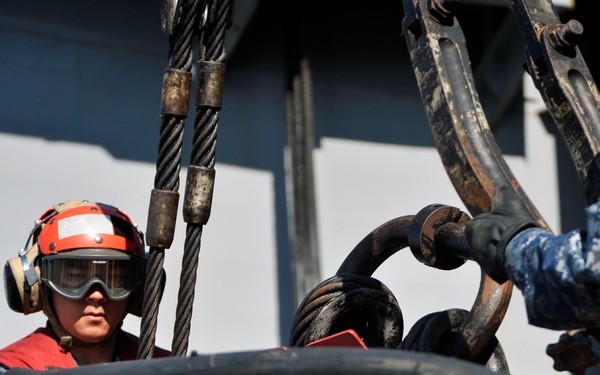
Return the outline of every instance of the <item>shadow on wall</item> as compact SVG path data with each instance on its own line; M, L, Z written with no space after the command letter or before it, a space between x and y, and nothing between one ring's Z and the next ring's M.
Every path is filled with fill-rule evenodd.
M31 0L20 1L12 0L0 4L0 41L4 49L0 62L0 77L4 87L11 87L0 94L0 131L42 137L47 139L99 144L118 158L155 162L160 124L159 107L163 71L167 64L168 38L160 32L159 5L141 0L126 2L89 1L84 5L63 0L40 4ZM434 147L401 33L402 6L385 2L373 7L355 7L339 1L331 1L324 5L313 1L315 10L306 21L314 76L316 129L317 139L325 136L386 143ZM273 158L280 159L285 141L285 48L283 11L277 1L263 1L228 61L224 105L221 115L217 161L257 168L273 169ZM193 129L192 110L187 121L183 158L187 164ZM471 32L474 27L463 27L475 52L483 46L477 33ZM506 142L505 153L516 143ZM479 60L478 54L474 52L473 61Z

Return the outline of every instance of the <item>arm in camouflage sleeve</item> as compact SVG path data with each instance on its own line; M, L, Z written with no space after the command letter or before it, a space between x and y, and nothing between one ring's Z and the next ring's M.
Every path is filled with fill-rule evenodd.
M507 275L522 292L524 296L530 324L551 329L573 329L600 325L600 202L586 208L588 231L575 230L566 234L556 235L539 228L528 229L515 236L507 245L505 264Z

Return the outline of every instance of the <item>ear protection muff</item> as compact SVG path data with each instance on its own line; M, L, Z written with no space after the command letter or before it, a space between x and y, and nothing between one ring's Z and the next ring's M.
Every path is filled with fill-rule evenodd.
M40 297L40 271L39 267L36 263L36 257L40 253L36 243L26 252L21 250L18 256L7 261L4 270L4 277L5 293L8 305L14 311L22 313L26 315L32 313L42 310L42 300Z
M4 279L5 295L9 306L12 310L26 315L37 312L42 310L43 306L42 299L40 295L41 279L41 274L37 258L39 254L39 248L37 244L37 236L45 223L59 212L55 209L51 208L46 211L36 222L27 239L24 249L20 250L17 257L9 259L6 263L4 269ZM29 244L33 237L33 245L29 249Z

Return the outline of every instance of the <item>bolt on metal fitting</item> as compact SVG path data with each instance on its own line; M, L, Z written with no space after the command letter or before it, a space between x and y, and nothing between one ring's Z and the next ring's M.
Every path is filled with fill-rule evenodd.
M443 24L449 22L453 18L457 3L457 0L427 0L427 9L432 18L438 22Z
M560 24L549 31L549 39L551 44L558 52L565 53L570 51L575 48L583 32L583 26L578 20L571 20L564 24Z

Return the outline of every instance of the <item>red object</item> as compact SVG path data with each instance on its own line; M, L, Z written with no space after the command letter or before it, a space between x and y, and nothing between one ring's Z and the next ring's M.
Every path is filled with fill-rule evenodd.
M307 347L358 347L368 349L362 340L356 333L354 330L350 329L315 341L308 344Z

